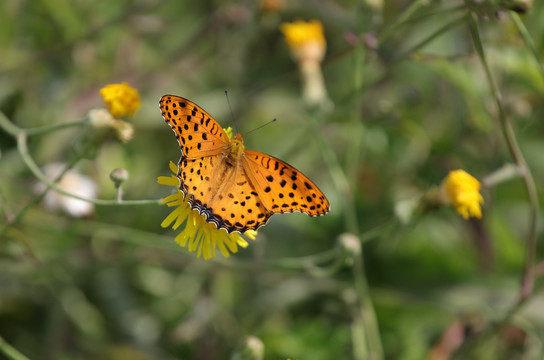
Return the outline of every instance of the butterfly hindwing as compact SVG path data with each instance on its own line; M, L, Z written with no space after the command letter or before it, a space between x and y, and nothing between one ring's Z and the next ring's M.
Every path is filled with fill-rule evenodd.
M283 161L266 154L257 151L245 150L244 155L243 164L260 197L266 208L274 213L296 212L296 211L305 213L311 216L317 216L326 214L329 210L329 203L326 197L317 186L298 170Z
M254 230L263 225L267 222L272 213L266 209L252 184L249 180L242 166L228 166L223 163L220 155L193 159L181 158L178 174L180 181L180 188L184 193L189 204L193 210L197 210L200 214L205 215L208 222L212 222L219 228L223 228L229 233L236 231L242 233L248 230Z
M229 147L229 140L226 134L219 124L208 113L195 103L182 97L171 95L164 95L160 101L160 106L163 117L173 130L179 143L183 156L190 158L196 158L214 155L224 152Z

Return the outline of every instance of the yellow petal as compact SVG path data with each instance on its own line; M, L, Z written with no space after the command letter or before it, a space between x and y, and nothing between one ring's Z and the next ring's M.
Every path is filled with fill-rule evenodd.
M111 114L116 118L128 115L132 116L141 105L138 91L130 86L127 82L120 84L110 84L101 89L100 93L104 100Z

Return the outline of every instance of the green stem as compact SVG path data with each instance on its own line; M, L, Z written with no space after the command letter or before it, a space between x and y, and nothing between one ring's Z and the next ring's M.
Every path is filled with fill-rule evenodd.
M397 217L385 223L366 230L359 235L359 239L362 245L373 240L385 237L395 233L402 226Z
M117 189L116 199L116 203L120 203L124 200L122 200L123 196L122 185L120 184Z
M5 226L2 232L0 232L0 238L2 238L5 233L11 238L16 240L23 246L26 251L31 262L35 266L39 266L40 262L33 248L31 243L23 232L17 229L11 228L8 232L9 226ZM9 223L11 226L14 223Z
M8 359L13 360L29 360L29 359L8 343L0 336L0 350L3 354L7 356Z
M70 162L56 178L51 181L44 175L29 153L27 142L28 137L25 130L14 127L9 130L14 130L20 155L23 161L34 175L48 187L35 197L20 210L9 218L5 225L0 232L0 237L4 236L10 227L19 222L22 217L29 209L40 201L51 188L61 194L98 205L136 205L155 204L160 205L163 199L155 200L140 200L124 201L118 202L118 200L101 200L85 198L70 193L57 186L57 183L64 175L68 171L85 155L85 150ZM6 118L0 112L0 126L4 127Z
M329 169L334 183L337 189L343 194L349 193L349 184L342 168L339 161L334 152L332 148L319 129L319 122L317 119L316 112L317 110L312 111L309 117L311 121L310 122L312 126L312 130L315 135L325 161Z
M384 31L381 34L379 39L380 43L382 43L401 26L420 8L424 6L429 4L430 0L418 0L413 2L412 2L410 6L401 14L395 22Z
M511 320L513 316L521 310L527 303L531 299L528 297L520 298L507 312L499 321L493 322L480 332L470 337L465 341L461 345L454 353L451 358L452 360L457 359L466 359L468 355L473 353L473 351L476 347L492 337L492 335L497 333L503 326ZM542 283L540 286L537 286L537 293L544 287Z
M0 237L7 233L8 228L16 224L29 209L43 199L44 196L46 195L50 188L47 188L37 195L22 208L16 214L12 216L10 220L6 225L0 232ZM86 152L84 150L83 152L70 161L64 168L60 174L56 178L52 180L52 183L55 184L59 182L65 174L79 162ZM26 133L23 129L16 137L23 135Z
M299 257L257 260L253 259L244 260L239 257L233 257L226 259L220 256L210 259L209 261L223 266L240 270L253 270L258 266L262 266L269 269L280 270L304 270L324 266L323 264L334 262L339 258L344 259L337 246L328 250L315 254ZM155 232L150 232L120 225L110 224L89 220L76 219L73 223L77 232L83 234L94 234L97 229L106 229L120 235L117 241L120 241L139 246L164 250L168 252L174 251L178 251L185 254L190 254L186 248L180 246L174 242L171 236L167 235L159 235ZM41 230L43 224L35 224L33 225L37 230Z
M481 180L482 187L487 188L493 187L505 182L514 178L518 178L522 176L522 173L517 165L508 163L498 169L494 171Z
M21 132L23 131L23 130L15 125L10 121L9 120L4 113L0 111L0 127L6 131L9 134L15 137L16 136Z
M6 221L6 223L9 223L13 218L13 212L9 206L3 193L1 187L0 189L0 204L2 208L3 215Z
M317 254L300 257L288 258L272 259L264 260L264 264L274 267L287 270L304 270L310 268L315 268L319 264L334 261L339 258L343 258L339 254L338 248L336 247Z
M266 260L262 261L263 265L280 270L294 270L305 271L311 275L318 278L329 278L345 266L345 255L336 247L317 254L295 258L283 258Z
M463 14L457 18L441 27L426 38L408 50L403 52L394 59L394 62L399 62L412 55L413 53L422 48L439 36L462 24L466 22L467 14Z
M356 359L371 359L376 360L383 359L383 351L377 318L372 301L369 295L369 291L364 268L363 256L362 252L354 258L353 275L355 282L355 289L361 302L360 314L356 314L360 319L362 327L359 331L364 331L364 338L366 342L366 347L360 347L361 344L354 346L354 355ZM353 340L361 339L361 335ZM358 325L353 323L352 327Z
M162 203L162 199L143 200L124 200L120 202L116 200L106 200L86 198L66 191L61 188L56 184L48 179L41 171L30 155L28 150L27 141L27 134L23 132L18 134L17 139L18 150L23 160L32 173L42 182L55 191L63 195L98 205L121 205L126 206L141 205L154 204L159 205Z
M509 13L511 18L514 23L525 43L525 44L530 50L533 55L538 66L542 77L544 78L544 65L542 62L541 57L530 34L527 29L525 25L516 12L510 11Z
M386 70L381 73L373 78L372 81L368 81L363 85L362 92L367 91L380 84L383 83L390 77L392 73L391 69L394 69L394 65L403 61L407 59L411 56L418 50L422 48L439 36L444 33L466 22L467 13L459 17L448 23L434 32L428 37L414 46L407 50L402 52L391 60Z
M85 126L85 122L82 120L80 121L73 122L59 123L33 128L25 129L23 130L29 135L41 135L58 130L63 129L77 127Z
M448 16L458 11L465 10L465 6L462 4L457 5L453 5L452 7L433 8L428 11L409 18L405 20L401 26L420 22L427 18L435 16L439 16L443 15Z
M528 231L526 246L526 255L519 302L532 294L534 285L534 270L536 239L537 216L539 208L537 192L533 176L524 158L518 143L511 123L506 115L504 108L502 95L490 70L479 34L478 26L473 13L468 17L469 24L475 47L483 66L495 100L497 108L502 131L511 154L518 167L526 188L529 202L529 208Z
M352 92L354 96L352 98L350 122L352 131L350 133L350 137L347 144L346 159L346 170L350 192L346 194L347 196L349 207L346 208L345 215L347 231L357 235L360 231L357 216L357 211L352 189L357 189L359 180L359 171L361 167L362 147L362 141L365 135L365 127L362 120L361 111L361 93L364 81L364 75L363 71L365 63L366 53L362 44L358 44L355 48L353 53L352 66L353 79L352 84Z
M58 130L67 128L84 126L85 124L83 120L74 122L60 123L49 125L33 128L26 128L24 129L17 126L10 121L3 112L0 112L0 127L4 129L7 133L15 137L18 133L24 132L28 135L39 135Z
M347 146L346 167L347 179L349 188L345 199L347 206L345 212L346 229L352 234L356 234L360 232L355 201L352 191L358 187L359 171L361 167L361 159L363 150L362 141L366 132L361 114L361 96L365 80L363 71L366 61L366 53L363 45L360 41L354 48L352 62L352 97L350 122L352 131ZM357 237L361 250L354 254L352 270L353 284L357 297L351 326L352 350L354 359L359 360L369 359L378 360L383 359L383 351L377 319L368 287L363 258L363 245L361 239ZM412 5L396 24L399 24L410 16L414 10L428 0L418 0L416 6Z

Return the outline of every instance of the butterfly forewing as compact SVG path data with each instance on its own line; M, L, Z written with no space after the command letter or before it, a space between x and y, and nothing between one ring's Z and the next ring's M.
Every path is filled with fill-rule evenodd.
M317 186L298 170L283 161L266 154L257 151L245 150L243 164L250 179L254 184L260 198L268 210L277 213L293 212L297 211L305 213L311 216L317 216L325 214L329 211L329 202Z
M229 140L226 134L219 124L203 109L193 102L182 97L171 95L164 95L160 101L160 109L165 120L170 126L174 132L179 143L183 155L189 158L196 158L214 155L225 152L229 145Z

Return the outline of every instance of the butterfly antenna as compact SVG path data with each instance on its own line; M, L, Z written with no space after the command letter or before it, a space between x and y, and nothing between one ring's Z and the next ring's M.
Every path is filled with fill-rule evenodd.
M237 133L239 133L239 132L236 120L234 116L232 108L230 102L228 94L228 91L224 90L226 91L224 91L229 108L231 115L232 120Z
M275 118L270 121L256 128L251 130L244 135L247 135L266 126L278 120Z

